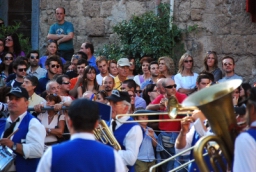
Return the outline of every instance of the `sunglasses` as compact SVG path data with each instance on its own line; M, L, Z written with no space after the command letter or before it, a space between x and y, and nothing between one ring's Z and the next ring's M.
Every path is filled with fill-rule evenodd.
M30 56L31 59L39 59L39 56Z
M54 67L58 68L61 66L59 65L51 65L51 68L56 68Z
M4 39L7 41L14 41L12 39L8 38Z
M72 57L76 58L77 59L81 58L80 57L79 55L73 55Z
M234 65L231 63L225 63L222 65L226 66L230 65L229 66Z
M142 90L135 90L136 93L142 93Z
M25 71L26 73L27 68L21 68L17 70L20 72L21 72Z
M69 85L71 83L69 82L62 82L62 84Z
M164 88L170 89L175 88L178 86L175 84L173 85L165 86Z
M13 60L13 57L5 57L5 60Z
M184 60L185 63L189 63L187 62L193 63L193 60Z
M128 95L131 97L135 97L135 95Z

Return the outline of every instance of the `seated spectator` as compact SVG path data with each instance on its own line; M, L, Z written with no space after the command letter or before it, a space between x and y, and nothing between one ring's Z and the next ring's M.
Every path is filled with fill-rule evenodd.
M96 95L95 101L98 102L105 104L109 103L108 102L107 98L106 100L107 95L105 91L104 90L100 90L102 91L99 91Z
M0 87L5 86L6 84L6 80L9 75L9 74L13 73L13 71L9 69L12 69L12 67L10 67L10 65L13 61L14 55L11 53L3 53L2 56L1 61L3 62L0 65Z
M151 76L148 80L144 81L141 85L141 89L143 90L148 84L154 84L156 83L159 76L159 66L157 62L156 61L152 61L149 65L149 68L148 66Z
M238 105L245 104L246 106L247 102L247 101L250 95L250 89L252 88L250 84L248 83L242 83L240 87L240 96L238 104L240 104Z
M8 110L8 103L7 105L8 99L9 97L6 95L10 92L11 88L12 87L8 87L4 86L5 87L1 87L0 90L0 118L7 118L9 113Z
M135 99L136 95L133 91L129 90L128 93L130 97L131 101L130 102L131 106L130 109L129 114L133 114L135 111Z
M98 56L96 59L96 64L100 72L100 73L96 75L96 78L98 85L102 85L103 77L108 76L110 76L114 78L115 77L111 75L108 71L108 67L107 58L104 56Z
M117 65L117 61L115 60L109 60L108 62L109 72L112 76L116 77L118 74Z
M71 99L75 99L71 96L70 95L69 93L70 89L70 80L68 76L63 74L64 75L59 75L56 80L56 81L59 85L60 91L59 89L59 94L57 95L62 96L67 96L71 98Z
M128 77L126 78L130 79L134 79L134 77L136 74L136 69L135 71L136 66L135 59L134 57L128 57L128 59L130 63L129 72L128 73Z
M62 115L58 114L58 111L52 110L47 110L46 112L42 113L40 113L37 117L41 122L44 126L47 133L46 137L45 138L45 145L49 146L50 145L57 144L58 142L58 138L61 138L65 127L65 120L64 115ZM53 106L56 104L61 102L61 98L58 96L50 94L51 95L47 95L46 99L47 101L46 105L49 106Z
M150 57L143 57L140 61L140 62L142 69L143 74L141 75L137 75L134 77L134 81L138 84L137 85L141 86L142 83L151 77L151 75L149 69L149 65L152 60L152 58Z
M115 82L113 77L109 76L105 76L103 79L102 91L103 89L109 97L110 96L112 91L115 86Z
M175 69L175 65L173 59L167 56L162 56L164 57L161 57L158 59L159 69L161 75L165 76L165 78L172 78L174 81Z
M146 102L147 106L148 105L159 95L159 92L157 90L156 84L148 84L143 91L142 96L142 97Z
M85 94L84 92L81 98L85 98L93 101L95 100L95 96L94 92L90 91L86 91Z
M21 56L25 56L25 53L22 51L21 46L19 41L19 37L18 37L17 33L12 33L14 34L8 34L6 38L5 46L7 50L7 52L9 52L13 53L14 57L14 61L17 57Z

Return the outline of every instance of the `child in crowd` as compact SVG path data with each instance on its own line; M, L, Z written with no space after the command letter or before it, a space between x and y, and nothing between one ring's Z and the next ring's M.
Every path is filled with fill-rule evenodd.
M149 122L139 122L140 125L144 131L144 135L142 143L140 147L140 148L137 160L135 164L135 171L138 172L148 172L150 168L150 167L154 165L156 161L155 162L155 157L153 145L155 148L157 144L157 137L152 128L148 127L147 124ZM137 116L136 115L135 120L148 120L148 116L144 115L142 116Z

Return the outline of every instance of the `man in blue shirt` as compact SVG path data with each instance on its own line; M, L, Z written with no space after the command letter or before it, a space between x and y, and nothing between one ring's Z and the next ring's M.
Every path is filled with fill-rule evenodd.
M49 33L48 32L47 39L48 39L57 41L58 47L58 51L61 58L62 56L65 60L70 61L72 56L74 53L73 43L74 31L73 23L65 21L65 8L61 7L58 7L55 12L57 22L50 26Z

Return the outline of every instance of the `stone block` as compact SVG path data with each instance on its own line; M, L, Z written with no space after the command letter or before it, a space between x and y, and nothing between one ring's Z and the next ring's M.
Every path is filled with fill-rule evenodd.
M126 2L127 16L127 20L128 20L134 15L140 15L146 12L145 3L141 2L137 2L133 1L131 2Z
M78 16L83 16L83 6L78 2L80 1L76 0L72 1L74 0L70 1L69 14L69 16L75 17Z
M251 20L251 15L247 13L239 13L241 14L234 15L232 16L231 21L231 33L234 34L248 35L249 34L256 34L256 27L255 23L252 23Z
M191 8L200 9L204 9L205 7L206 1L204 0L191 0Z
M200 21L202 18L202 10L200 9L192 9L191 12L191 20L194 21Z
M104 36L105 32L104 19L102 18L92 18L92 19L87 21L86 24L86 32L88 36Z
M117 4L114 4L111 12L111 16L107 18L110 20L111 20L111 25L113 25L117 24L117 23L127 19L127 15L126 6L124 4L120 4L116 3Z
M97 1L96 1L86 0L88 1L84 1L83 5L84 13L83 15L91 17L99 17L100 15L100 8L101 2Z
M41 0L40 3L40 9L47 9L47 4L48 4L47 0Z
M247 35L245 38L245 42L246 46L245 45L246 49L246 52L251 54L256 55L256 35Z
M243 54L246 52L242 50L246 50L244 37L239 35L227 35L223 37L222 42L222 50L224 54L239 54L237 55Z
M109 44L109 39L104 37L105 38L101 37L92 37L90 42L94 45L95 54L97 54L97 50L101 48L106 44Z
M177 21L181 22L185 22L189 20L190 16L191 9L190 6L190 1L182 1L178 6L177 12L178 11L175 16L176 18L177 16ZM174 11L176 11L175 9Z
M114 3L113 1L105 1L107 2L102 2L101 6L100 15L102 17L107 17L111 15L112 8Z

